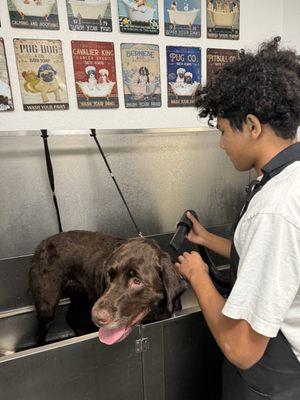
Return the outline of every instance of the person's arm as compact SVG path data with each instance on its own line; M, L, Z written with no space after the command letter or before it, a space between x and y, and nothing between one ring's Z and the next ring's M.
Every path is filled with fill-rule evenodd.
M188 235L187 234L187 239L193 243L204 246L218 254L223 256L229 259L231 250L231 241L217 235L211 233L207 231L193 215L188 211L187 216L191 221L193 225Z
M207 233L204 238L203 245L209 249L222 256L229 259L230 257L232 243L231 240L222 237L211 233L207 231Z
M233 364L241 369L248 369L260 360L264 353L269 341L269 337L264 336L254 331L246 321L229 318L221 313L226 301L215 288L208 274L208 270L207 266L197 252L191 253L185 253L180 256L176 265L183 276L189 281L193 288L197 297L199 304L209 327L216 341L227 359Z

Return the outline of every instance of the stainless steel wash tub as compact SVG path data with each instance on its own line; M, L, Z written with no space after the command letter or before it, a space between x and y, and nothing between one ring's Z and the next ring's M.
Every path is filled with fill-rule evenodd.
M0 354L0 398L7 400L84 400L155 399L159 400L208 399L216 400L220 398L221 388L221 354L207 328L192 291L188 290L182 299L184 309L172 318L151 324L137 326L125 340L113 346L106 346L100 343L96 333L74 338L73 333L66 324L64 318L68 304L68 299L63 300L58 308L57 317L48 335L48 342L54 342L39 348L23 349L33 345L36 326L35 315L27 285L27 275L30 264L30 255L11 259L0 260ZM172 253L168 246L171 234L152 236L162 248ZM212 231L228 236L229 226L212 228ZM223 270L227 268L222 258L215 257L215 261ZM187 245L184 250L192 250L191 246Z

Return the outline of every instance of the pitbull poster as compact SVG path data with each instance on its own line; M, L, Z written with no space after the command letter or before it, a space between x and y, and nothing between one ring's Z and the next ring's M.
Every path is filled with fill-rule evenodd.
M106 32L112 32L111 5L109 0L66 0L69 29L73 31Z
M36 29L55 30L59 30L59 22L58 15L57 4L56 0L7 0L10 19L12 27L23 28Z
M0 38L0 112L8 111L12 111L14 109L10 84L5 51L3 38Z
M195 93L197 88L201 82L201 49L197 47L181 47L167 46L167 68L168 90L168 107L193 107L195 102Z
M201 0L164 0L164 9L165 31L165 36L193 37L197 38L201 36Z
M81 109L117 108L119 106L118 97L117 81L115 63L114 44L109 42L79 41L72 41L72 51L76 88L78 107Z
M239 40L240 9L240 0L207 0L207 37L213 39L222 39Z
M158 4L158 0L118 0L119 10L119 23L121 32L145 33L154 34L158 34L159 32Z
M160 73L159 50L158 45L146 44L121 44L122 69L123 75L123 82L125 101L125 106L128 108L140 108L161 107L161 94Z
M44 40L22 39L14 39L15 54L17 63L19 80L24 111L44 111L65 110L69 108L62 48L60 40Z
M228 49L207 49L207 84L213 82L218 71L224 67L227 64L234 61L237 57L238 53L238 50Z

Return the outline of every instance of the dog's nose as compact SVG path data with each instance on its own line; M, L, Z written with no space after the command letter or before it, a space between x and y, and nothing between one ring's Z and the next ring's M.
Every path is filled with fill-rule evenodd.
M97 323L97 324L101 325L105 325L109 323L111 319L108 311L104 309L99 309L101 310L94 311L93 315Z

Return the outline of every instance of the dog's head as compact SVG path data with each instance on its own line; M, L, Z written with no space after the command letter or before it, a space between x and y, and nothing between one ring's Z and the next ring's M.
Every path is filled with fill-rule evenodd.
M188 84L192 84L193 82L193 74L190 72L185 72L184 77L184 82Z
M0 95L0 105L8 105L9 103L8 97L3 95Z
M147 3L147 0L134 0L135 4L138 6L140 6L145 5L146 7Z
M177 75L179 78L184 79L184 77L186 70L183 68L178 68L177 71Z
M96 69L94 66L87 66L85 69L85 71L88 77L95 77Z
M44 64L42 65L41 65L38 71L38 75L37 73L38 78L40 78L46 83L52 82L53 81L56 74L57 73L50 64Z
M139 75L144 76L149 76L149 69L146 67L140 67L139 70Z
M107 78L109 74L109 71L106 69L100 69L99 72L99 76L103 78Z
M105 281L99 283L106 286L104 293L94 305L92 311L93 322L100 328L99 333L100 340L107 344L112 344L123 340L130 332L134 325L147 319L153 321L162 319L172 315L176 302L187 286L185 282L179 274L172 263L169 255L161 250L157 244L151 240L141 238L129 240L115 250L107 262ZM97 292L101 293L103 289L99 287Z

